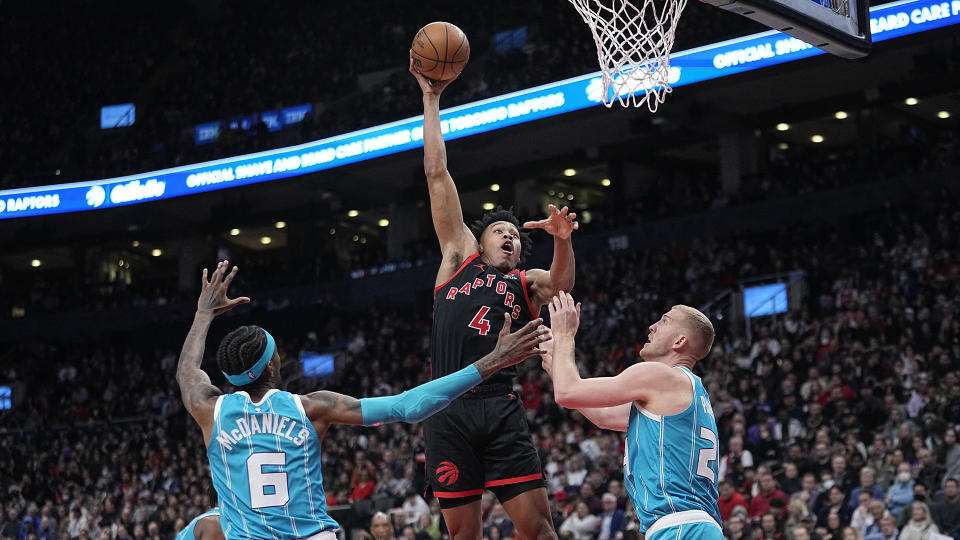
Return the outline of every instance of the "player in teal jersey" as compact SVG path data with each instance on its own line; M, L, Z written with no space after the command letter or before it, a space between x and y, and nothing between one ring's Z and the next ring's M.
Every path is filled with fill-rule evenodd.
M225 540L221 527L219 518L220 514L219 508L214 508L194 518L183 530L176 535L175 540Z
M721 540L723 536L717 501L717 427L709 397L700 379L690 369L709 353L714 337L714 329L708 318L695 308L676 305L649 328L649 340L639 353L644 362L629 367L615 377L581 378L574 361L574 339L579 322L579 306L568 293L561 292L550 305L553 340L544 344L543 364L554 380L555 400L559 405L577 409L601 428L627 432L625 446L624 481L641 523L640 530L647 540Z
M219 503L221 528L226 539L284 540L289 539L334 540L338 525L327 513L322 481L320 442L331 424L370 425L395 421L418 422L438 411L490 375L540 352L537 347L548 335L538 318L511 334L509 313L505 314L504 325L493 351L465 368L395 396L359 399L326 390L298 396L281 390L280 360L273 337L261 327L243 326L227 335L219 346L216 362L230 383L243 389L224 395L200 368L208 329L214 317L249 301L249 297L227 298L227 291L238 270L224 261L218 264L209 281L204 269L198 309L179 359L177 379L185 406L201 427Z

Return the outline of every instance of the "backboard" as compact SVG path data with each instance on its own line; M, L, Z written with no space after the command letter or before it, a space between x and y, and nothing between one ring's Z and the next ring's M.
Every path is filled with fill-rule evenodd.
M706 3L747 17L813 45L835 55L847 58L859 58L868 54L872 45L869 21L869 4L867 0L700 0Z

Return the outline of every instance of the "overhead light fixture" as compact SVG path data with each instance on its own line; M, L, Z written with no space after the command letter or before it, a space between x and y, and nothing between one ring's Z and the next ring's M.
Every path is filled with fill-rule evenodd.
M494 183L489 186L490 191L496 192L500 190L500 185L496 183Z
M603 178L601 181L601 185L604 187L609 187L611 184L611 180L608 178Z
M355 242L359 241L359 237L358 235L354 235L352 238L353 241Z
M549 190L548 193L548 195L552 197L556 195L556 194L555 190Z
M279 229L283 229L286 228L287 224L285 221L277 221L275 224L275 228Z
M121 258L118 262L118 266L121 267L125 266L124 265L124 260L122 259Z
M786 131L790 129L790 125L786 123L778 123L775 128L779 131Z
M909 97L905 99L904 103L909 106L914 106L918 104L918 99L914 97Z
M336 233L336 229L334 228L330 228L329 230L329 234L331 235L335 235Z
M38 267L39 267L42 265L42 261L38 259L33 259L31 262L31 266L35 268Z
M564 192L557 192L557 197L562 198L566 197L565 196Z
M272 242L272 238L268 236L264 236L260 238L260 243L264 245L268 245Z
M362 244L366 244L367 242L367 241L366 237L361 237L360 242Z
M575 176L576 174L576 170L572 168L568 168L563 171L563 175L569 177Z
M844 111L840 110L842 111L837 111L834 115L835 118L841 120L848 118L848 113Z
M785 142L782 142L778 144L778 149L781 150L786 150L789 148L789 144Z
M157 248L156 248L151 251L151 255L155 257L160 257L162 254L162 250Z
M230 228L229 234L232 236L238 236L240 233L240 229L236 228L232 228L231 230Z
M951 117L951 114L947 111L941 111L937 112L937 117L941 119L947 119Z
M390 223L388 219L384 218L383 218L378 221L378 226L383 227L388 227Z
M135 248L140 246L140 242L136 240L134 240L133 242L132 240L131 246Z
M490 202L484 202L482 206L483 210L488 211L493 210L495 207L494 203Z
M574 195L572 194L568 194L567 196L567 200L572 201L574 200Z
M349 210L347 214L349 218L350 217L356 217L359 215L359 211L357 210Z
M810 137L811 142L816 143L818 144L823 142L824 141L824 137L822 135L816 134Z

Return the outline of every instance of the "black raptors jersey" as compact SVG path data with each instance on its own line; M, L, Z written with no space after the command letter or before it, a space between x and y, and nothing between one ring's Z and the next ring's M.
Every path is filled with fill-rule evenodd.
M497 268L484 264L478 254L474 254L465 261L450 280L435 289L431 351L431 377L436 378L453 373L471 364L493 350L503 324L505 311L510 313L512 318L511 330L518 329L536 317L527 289L525 271L516 270L504 275ZM508 383L517 373L517 367L513 366L502 370L485 380L483 384Z

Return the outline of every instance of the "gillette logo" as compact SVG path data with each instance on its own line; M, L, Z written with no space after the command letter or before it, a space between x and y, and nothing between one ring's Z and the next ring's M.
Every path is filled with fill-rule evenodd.
M155 179L151 179L142 183L138 180L133 181L118 185L112 188L110 194L110 201L115 204L125 203L149 199L162 197L165 191L165 186L166 182Z

